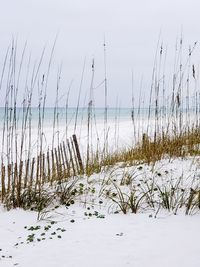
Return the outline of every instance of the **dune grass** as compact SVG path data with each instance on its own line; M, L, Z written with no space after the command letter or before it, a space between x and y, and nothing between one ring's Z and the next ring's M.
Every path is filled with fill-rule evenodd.
M135 109L134 90L132 97L133 108L130 112L130 120L132 120L134 132L134 146L118 149L117 137L118 111L115 116L115 145L117 149L112 152L109 146L108 95L106 56L106 46L104 42L104 92L105 96L103 144L99 143L99 133L94 134L96 130L95 103L93 94L95 69L94 59L92 65L92 73L87 110L87 138L85 154L81 153L77 132L78 116L80 112L80 101L85 68L84 62L75 114L74 134L68 137L68 112L69 90L67 95L65 112L66 118L66 135L63 141L60 135L59 104L59 96L61 73L61 67L58 71L56 83L56 95L52 127L52 141L51 146L45 148L45 137L44 132L48 86L55 44L53 46L45 73L42 67L45 49L42 52L37 64L33 66L29 55L26 60L26 44L18 61L17 59L17 45L14 41L6 54L2 70L0 88L5 94L1 150L1 185L0 193L1 201L8 209L18 207L35 209L40 211L56 201L66 205L76 200L78 196L83 194L84 190L76 186L78 182L83 176L87 182L94 173L101 173L121 162L126 166L135 166L146 163L154 166L156 162L166 158L170 160L174 158L186 158L190 156L198 157L200 140L199 119L200 110L199 99L199 90L195 66L190 64L191 59L196 43L186 57L184 62L180 55L182 48L182 39L180 41L175 60L172 87L171 91L166 96L165 79L165 58L162 45L157 51L152 75L149 101L147 109L148 113L145 118L142 112L142 100L139 101L139 106ZM134 213L147 208L157 210L163 208L176 213L179 208L185 207L187 215L200 206L199 186L189 188L180 188L178 183L176 186L148 184L148 182L137 188L129 188L132 184L132 177L126 185L130 190L124 193L123 184L119 184L110 178L104 180L111 185L113 193L108 190L103 196L116 204L123 213L130 211ZM38 92L38 109L37 118L38 126L36 146L38 151L33 156L32 131L32 100L36 87ZM188 88L191 77L195 85L192 95ZM21 76L25 61L28 65L24 80ZM102 182L101 192L106 185ZM18 98L23 94L23 99ZM190 75L188 69L192 70ZM18 108L20 102L22 107ZM25 88L23 93L21 88Z

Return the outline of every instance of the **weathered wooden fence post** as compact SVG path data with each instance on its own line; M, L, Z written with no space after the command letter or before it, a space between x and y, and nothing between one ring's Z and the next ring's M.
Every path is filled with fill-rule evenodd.
M82 161L79 147L76 135L74 133L73 136L72 136L75 148L76 154L78 160L80 172L82 175L84 172L83 162Z

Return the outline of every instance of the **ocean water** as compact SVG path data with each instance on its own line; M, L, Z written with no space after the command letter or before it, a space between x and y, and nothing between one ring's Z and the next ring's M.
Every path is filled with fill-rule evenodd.
M67 108L69 109L59 107L55 111L55 108L47 107L44 110L44 114L42 109L39 110L37 107L31 107L31 115L32 127L38 127L39 117L44 116L44 125L51 126L56 118L59 122L60 125L64 125L69 124L73 125L77 119L77 124L83 123L87 122L88 118L88 108L78 108L78 112L76 108ZM132 109L130 108L107 108L107 121L114 121L119 118L123 121L131 119ZM99 123L103 122L105 118L105 108L93 108L92 111L92 118L94 119ZM16 108L16 116L18 124L22 123L23 116L25 116L26 109L24 112L23 108ZM0 116L1 128L5 117L5 109L2 107L0 107ZM147 114L147 109L144 109L139 112L144 115ZM7 117L10 117L12 110L9 108ZM137 114L139 110L135 110L135 114Z
M21 108L16 108L16 125L13 119L13 109L8 109L5 116L5 108L0 108L0 147L1 155L6 155L15 151L21 151L25 156L31 145L31 151L32 155L37 154L39 145L42 143L44 151L52 147L56 147L59 143L64 142L75 133L77 137L82 152L86 153L87 143L89 142L95 152L98 144L98 149L103 149L105 142L105 137L111 151L115 151L125 147L129 147L135 145L141 139L143 132L153 136L155 128L161 130L166 129L169 125L178 127L180 119L178 116L170 117L170 114L161 110L159 115L158 121L155 120L155 110L151 110L152 117L148 118L148 108L139 109L123 108L108 108L107 113L107 124L105 124L105 108L98 108L92 109L90 121L89 137L88 134L88 108L79 108L77 113L77 108L58 108L56 109L47 107L43 111L36 107L32 107L26 120L26 111ZM197 119L192 109L188 115L183 110L182 123L185 124L192 123ZM23 128L25 120L27 124ZM134 122L132 117L134 111ZM22 139L23 141L23 146L21 149Z
M56 110L53 108L45 108L44 112L38 108L32 107L26 119L26 111L21 108L16 108L16 125L14 119L14 113L12 109L8 109L5 114L5 108L0 108L0 147L1 153L6 157L9 147L11 151L21 150L21 144L23 139L23 152L25 158L31 142L31 150L32 156L37 155L38 147L42 141L44 151L52 147L56 147L59 143L64 142L75 133L79 142L80 148L83 153L86 151L88 139L88 108L79 108L77 113L77 108L57 108ZM123 144L131 144L133 140L133 131L131 115L133 111L129 108L118 109L116 108L109 108L107 111L107 123L105 127L105 108L96 108L91 111L89 141L92 144L94 151L97 146L103 148L106 135L110 149L115 150ZM23 127L25 120L26 124L24 128Z

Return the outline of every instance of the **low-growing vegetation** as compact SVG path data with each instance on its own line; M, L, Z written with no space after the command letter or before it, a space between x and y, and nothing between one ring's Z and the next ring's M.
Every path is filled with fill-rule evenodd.
M3 66L0 85L0 89L5 91L5 104L2 113L1 143L0 194L1 203L9 210L18 207L38 211L38 218L44 215L47 210L60 205L68 206L78 203L85 205L92 202L99 206L101 201L107 208L115 213L120 211L125 214L129 212L135 213L150 211L156 215L162 209L166 210L175 214L181 209L187 214L194 214L200 207L200 188L198 176L194 169L194 179L190 179L190 183L185 183L186 178L184 173L177 177L169 177L169 171L162 173L156 169L156 164L167 159L169 163L175 159L198 159L200 153L199 102L199 90L195 73L195 66L191 66L192 54L196 47L196 42L184 60L178 56L176 60L172 89L167 96L164 84L165 75L160 71L164 68L163 53L163 47L157 54L153 71L149 102L144 110L141 106L141 98L137 108L133 105L130 111L130 119L133 129L132 144L123 148L118 148L118 141L117 130L120 126L116 111L114 143L117 149L111 149L109 138L107 91L108 90L106 73L103 81L105 97L105 103L103 121L103 134L97 133L94 101L93 96L95 66L92 62L92 76L88 104L84 109L79 108L84 68L82 74L80 90L74 115L73 135L69 135L68 104L70 88L67 93L66 105L64 109L65 117L65 137L60 137L59 104L59 92L61 70L58 72L55 105L53 110L52 133L52 141L47 145L45 134L46 99L50 72L55 44L53 47L46 72L43 72L42 64L45 50L31 73L31 61L27 71L25 84L21 84L21 72L26 56L26 45L23 51L18 65L16 60L17 50L14 40L11 49L8 49ZM33 113L32 100L36 85L38 90L38 105L36 114L37 130L34 146L32 132L33 126L32 117ZM78 124L82 125L84 119L86 119L86 137L83 150L77 131ZM189 86L190 76L192 76L195 87L193 94L188 90ZM25 89L24 96L20 103L18 92L23 85ZM101 218L101 215L89 212L85 216ZM151 177L145 173L146 164L151 168ZM128 172L121 173L120 169L131 168ZM35 238L33 232L28 238L30 242ZM182 49L182 39L179 44L179 53ZM16 105L23 103L21 109ZM78 120L82 115L82 120ZM116 175L117 171L121 175ZM142 177L140 172L144 172Z

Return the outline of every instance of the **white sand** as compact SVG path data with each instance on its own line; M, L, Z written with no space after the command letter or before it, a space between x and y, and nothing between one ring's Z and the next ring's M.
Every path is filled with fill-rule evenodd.
M120 181L125 173L131 174L136 185L141 179L148 180L155 178L155 181L161 185L169 182L176 182L181 176L181 186L190 188L191 185L195 186L199 186L199 159L188 158L184 160L179 159L171 160L163 160L157 163L153 170L151 166L144 165L121 168L117 167L95 175L90 177L88 186L85 178L81 178L80 182L85 184L86 187L95 188L94 194L89 191L76 199L76 203L68 208L61 206L56 210L47 209L47 213L42 213L40 216L41 221L37 221L37 212L25 211L20 209L12 210L8 212L1 208L0 215L0 255L0 266L5 267L11 266L30 267L42 267L46 266L51 267L72 267L86 266L91 267L95 266L100 267L120 267L127 266L142 267L147 266L158 267L162 266L167 267L196 267L200 266L200 251L199 240L200 236L199 225L200 215L198 210L194 210L193 215L185 215L185 209L178 210L177 216L171 212L161 209L155 219L156 211L148 208L141 209L138 214L113 214L119 208L110 200L99 195L101 187L101 182L111 176ZM35 233L34 241L27 244L27 235ZM32 226L39 226L42 228L32 231L27 229ZM43 230L46 225L51 225L51 228L47 231ZM37 241L37 238L41 239L44 232L45 232L45 240ZM103 218L99 218L95 215L95 211ZM52 226L49 221L57 221ZM99 199L103 202L99 204ZM88 216L90 212L93 216ZM62 238L57 238L59 234ZM107 184L108 188L112 185ZM61 229L67 230L62 232ZM74 222L70 222L73 218Z

